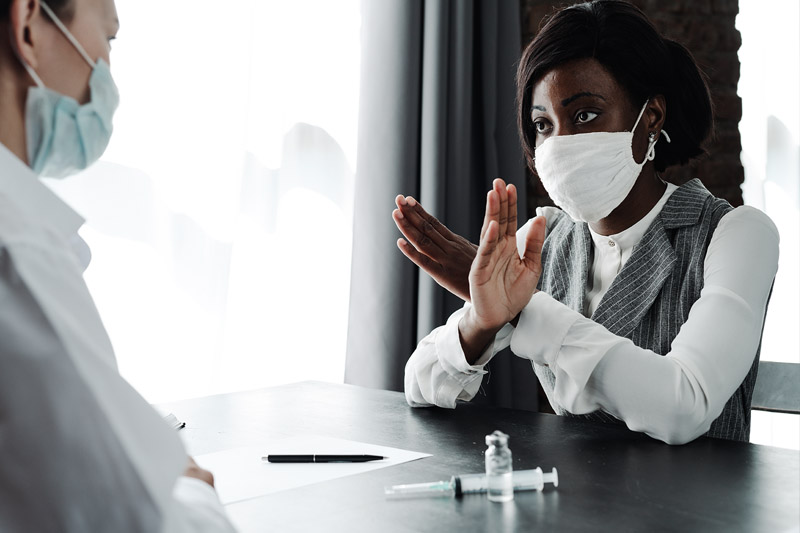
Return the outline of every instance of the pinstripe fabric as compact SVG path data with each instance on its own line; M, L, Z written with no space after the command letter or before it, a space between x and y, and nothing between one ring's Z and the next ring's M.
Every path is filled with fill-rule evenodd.
M630 258L614 280L591 318L614 334L631 339L636 345L663 355L669 352L672 341L687 318L692 305L700 296L703 285L703 264L708 246L719 221L732 207L726 201L713 197L696 178L677 189L634 249ZM584 313L584 292L592 259L592 242L587 224L575 222L560 212L553 221L542 251L543 271L538 288L578 312ZM712 424L706 436L749 442L751 397L756 378L760 346L750 370L743 382L726 404L721 414ZM534 364L534 370L550 398L554 388L554 375L547 367ZM600 421L620 423L614 416L601 411L579 417ZM573 416L560 406L555 404L554 408L559 415Z

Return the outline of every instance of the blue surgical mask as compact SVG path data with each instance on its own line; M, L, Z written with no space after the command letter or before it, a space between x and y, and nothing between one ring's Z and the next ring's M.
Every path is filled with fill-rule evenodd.
M86 168L98 160L108 145L112 132L112 119L119 102L119 93L111 75L109 65L102 59L94 61L48 6L42 1L40 6L93 69L89 81L90 101L82 106L74 99L47 88L31 66L23 61L25 67L38 86L29 88L26 105L26 126L28 161L35 174L58 178L68 176Z

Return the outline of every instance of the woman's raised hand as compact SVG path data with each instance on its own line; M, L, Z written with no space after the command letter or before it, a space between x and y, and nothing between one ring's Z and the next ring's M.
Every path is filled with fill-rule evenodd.
M400 195L396 198L397 207L392 214L394 221L405 238L398 239L397 244L403 254L433 278L440 285L465 301L470 301L469 282L468 278L471 265L476 254L478 247L466 239L452 232L434 217L426 212L414 198Z
M472 305L467 321L472 331L495 332L516 318L534 293L541 273L541 253L545 232L545 221L542 216L535 219L526 237L524 254L520 257L516 241L517 219L517 192L514 185L506 185L502 179L496 179L487 197L486 213L482 230L480 245L469 274L469 282ZM469 331L462 331L462 341L464 334Z

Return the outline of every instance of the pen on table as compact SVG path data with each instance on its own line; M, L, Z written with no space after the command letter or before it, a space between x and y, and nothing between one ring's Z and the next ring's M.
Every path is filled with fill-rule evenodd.
M362 455L333 455L311 454L303 455L271 455L263 456L262 459L272 463L329 463L334 462L351 463L366 462L387 459L388 457L360 454Z

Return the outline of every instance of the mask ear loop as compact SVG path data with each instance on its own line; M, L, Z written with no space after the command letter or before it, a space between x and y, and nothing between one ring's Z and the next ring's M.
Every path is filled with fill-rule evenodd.
M27 62L23 61L23 65L26 70L30 76L35 82L40 89L45 87L43 82L39 76Z
M656 138L656 133L652 131L649 135L649 144L647 153L646 158L647 161L653 161L655 158L655 146L660 138ZM671 140L669 136L666 131L662 129L660 133L664 136L666 142L671 143Z
M638 125L639 121L640 121L647 106L649 102L649 98L642 107L633 127L631 131L631 133L635 132L635 130Z
M648 149L645 158L639 166L643 165L647 161L652 161L655 156L654 146L656 141L654 139L655 135L652 131L648 136L649 140ZM633 127L631 131L631 151L633 151L633 139L634 133L640 121L649 102L649 98L642 107Z

